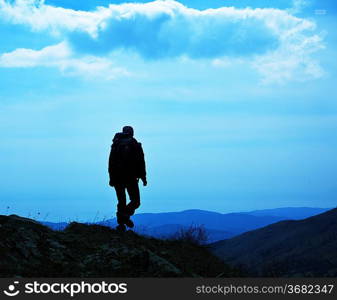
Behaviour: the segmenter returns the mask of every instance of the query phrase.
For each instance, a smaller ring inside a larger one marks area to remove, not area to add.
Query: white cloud
[[[297,55],[299,54],[288,55],[288,53],[272,53],[272,54],[261,57],[256,60],[253,65],[261,74],[263,77],[263,83],[267,84],[270,83],[275,83],[282,84],[288,81],[304,81],[319,78],[323,76],[324,72],[320,65],[316,61],[309,58],[305,56]]]
[[[286,39],[277,50],[271,52],[256,58],[253,63],[253,66],[262,74],[264,83],[271,83],[275,82],[281,84],[290,80],[297,81],[304,81],[319,78],[324,75],[324,71],[317,61],[311,57],[311,54],[319,50],[324,48],[321,37],[318,35],[306,36],[293,32],[291,36]],[[296,39],[296,42],[292,42],[292,39]]]
[[[306,8],[310,4],[309,0],[293,0],[292,2],[292,6],[288,11],[293,14],[301,13],[305,7]]]
[[[63,31],[70,31],[79,30],[84,31],[93,36],[95,35],[101,21],[105,18],[105,14],[96,12],[79,11],[46,5],[44,4],[44,0],[22,0],[10,1],[0,0],[0,17],[15,24],[20,24],[29,25],[34,30],[50,30],[52,33],[57,34]]]
[[[23,48],[17,49],[11,52],[0,55],[0,67],[6,68],[33,67],[51,67],[58,68],[63,74],[68,75],[80,76],[90,78],[97,78],[109,80],[117,77],[129,75],[129,74],[125,69],[116,67],[113,64],[109,59],[91,56],[87,56],[80,58],[73,58],[72,52],[66,42],[62,42],[56,45],[46,47],[40,50],[25,49]]]
[[[176,1],[157,1],[146,3],[137,3],[111,4],[107,7],[99,7],[93,11],[79,11],[46,5],[43,0],[24,0],[10,1],[0,0],[0,17],[9,22],[27,25],[35,31],[46,31],[67,40],[74,54],[87,58],[82,64],[89,67],[106,65],[109,53],[125,49],[136,53],[147,60],[157,60],[162,58],[189,57],[193,59],[206,58],[214,65],[226,67],[230,61],[245,61],[253,66],[263,77],[265,82],[281,82],[301,78],[305,79],[316,78],[323,74],[318,62],[312,58],[312,53],[322,48],[322,39],[318,33],[314,22],[294,16],[288,11],[268,8],[262,9],[224,7],[216,9],[199,10],[188,8]],[[305,0],[294,0],[294,8],[298,9],[305,4]],[[26,49],[25,55],[36,52]],[[44,55],[49,51],[48,47],[42,50]],[[88,63],[88,57],[97,61]],[[79,65],[79,58],[74,65]],[[40,56],[39,61],[44,61]]]
[[[23,67],[46,66],[53,64],[58,64],[58,63],[68,59],[71,55],[71,51],[65,42],[52,46],[46,47],[39,51],[29,49],[19,48],[14,51],[9,53],[5,53],[0,56],[0,66],[5,67]]]

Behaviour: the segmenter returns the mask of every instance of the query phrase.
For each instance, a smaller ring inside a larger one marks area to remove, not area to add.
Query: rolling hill
[[[210,244],[209,248],[213,253],[226,262],[234,266],[239,267],[252,276],[319,277],[337,277],[337,207],[321,214],[301,220],[281,221],[256,230],[250,231],[230,239]]]

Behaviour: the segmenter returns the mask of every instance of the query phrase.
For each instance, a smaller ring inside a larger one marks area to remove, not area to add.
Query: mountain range
[[[189,239],[189,235],[181,235],[174,239],[161,239],[140,235],[132,231],[122,232],[97,224],[70,223],[62,230],[53,230],[37,221],[14,215],[8,216],[0,216],[0,251],[2,259],[0,261],[0,276],[5,277],[105,277],[248,277],[337,277],[337,207],[307,218],[296,220],[283,220],[255,229],[247,231],[234,237],[205,245],[200,245],[197,240]],[[255,227],[257,223],[251,222],[267,216],[253,216],[243,213],[226,216],[225,220],[240,220],[246,216]],[[193,210],[178,213],[177,220],[183,216],[200,216],[200,211]],[[158,224],[159,232],[169,234],[173,227]],[[174,230],[179,230],[179,226],[189,226],[186,219],[183,225],[177,225]],[[213,220],[213,224],[223,224],[220,217],[218,221]],[[213,215],[213,212],[201,212],[202,215]]]
[[[328,210],[327,208],[293,207],[288,207],[284,208],[280,208],[250,211],[246,212],[230,213],[221,213],[209,211],[194,209],[177,212],[153,213],[142,213],[134,215],[132,218],[136,225],[134,229],[137,233],[158,238],[169,238],[180,230],[185,230],[191,226],[203,226],[208,237],[207,243],[209,243],[233,237],[247,231],[259,228],[283,220],[296,220],[312,216]],[[55,230],[62,230],[69,224],[66,222],[54,223],[52,222],[40,222]],[[95,223],[113,228],[117,225],[116,218],[106,220]]]

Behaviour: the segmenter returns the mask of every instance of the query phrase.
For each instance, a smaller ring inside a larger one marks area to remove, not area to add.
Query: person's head
[[[135,135],[134,134],[133,128],[130,126],[124,126],[122,130],[122,132],[131,136]]]

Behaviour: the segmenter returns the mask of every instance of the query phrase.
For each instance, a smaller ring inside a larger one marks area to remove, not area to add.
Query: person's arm
[[[108,170],[110,179],[109,184],[110,186],[114,186],[116,170],[116,143],[117,145],[121,134],[122,133],[116,133],[113,138],[109,157]]]
[[[145,162],[144,153],[142,148],[141,143],[138,143],[139,149],[139,155],[138,160],[139,166],[138,164],[139,170],[139,178],[143,181],[143,185],[145,186],[147,185],[146,170],[146,166]]]
[[[109,179],[109,184],[110,186],[114,186],[113,173],[114,168],[113,167],[114,156],[113,153],[114,152],[113,149],[113,144],[111,147],[109,158],[108,169],[109,177],[110,181]]]

